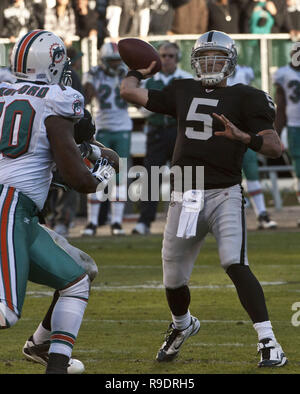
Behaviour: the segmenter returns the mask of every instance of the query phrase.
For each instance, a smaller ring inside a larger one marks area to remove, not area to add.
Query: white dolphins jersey
[[[227,80],[227,85],[230,86],[240,83],[242,83],[249,86],[254,79],[255,78],[253,69],[250,67],[242,65],[237,65],[234,72]]]
[[[289,64],[278,69],[273,76],[273,80],[274,84],[280,85],[284,91],[285,95],[286,103],[286,108],[287,126],[294,127],[300,127],[300,71],[293,69]]]
[[[132,130],[132,121],[128,113],[128,103],[122,99],[120,95],[120,86],[122,79],[119,75],[111,76],[104,72],[102,68],[97,66],[92,68],[89,72],[83,75],[82,83],[84,84],[89,83],[93,85],[97,95],[96,103],[97,107],[95,118],[96,130],[103,129],[113,131],[128,131]]]
[[[83,115],[84,107],[84,100],[82,95],[70,87],[62,87],[58,85],[39,85],[24,81],[12,84],[4,82],[0,84],[0,183],[14,187],[32,200],[41,211],[47,197],[52,177],[52,171],[54,163],[46,130],[45,119],[52,115],[73,119],[76,123]]]

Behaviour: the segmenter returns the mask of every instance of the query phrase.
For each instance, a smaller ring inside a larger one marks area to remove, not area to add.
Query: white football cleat
[[[125,232],[120,223],[113,223],[111,226],[111,234],[114,235],[125,235]]]
[[[81,235],[86,236],[95,236],[97,232],[97,226],[92,223],[88,223],[86,227],[82,230],[81,231]]]
[[[42,365],[47,366],[49,358],[49,354],[48,353],[50,345],[50,341],[47,341],[41,344],[35,344],[32,335],[25,343],[22,351],[26,359],[33,362],[38,363]],[[84,364],[79,360],[70,358],[69,363],[67,370],[67,374],[82,374],[85,369]]]
[[[269,215],[267,212],[263,212],[259,215],[258,220],[258,229],[273,229],[277,228],[277,222],[276,222],[273,220],[271,220]]]
[[[142,222],[138,222],[135,227],[132,231],[132,234],[147,235],[150,233],[150,228],[146,224]]]
[[[258,342],[257,349],[258,353],[260,352],[261,356],[261,360],[258,364],[259,367],[279,367],[284,366],[287,362],[288,361],[279,343],[276,342],[276,341],[269,338],[265,338]]]
[[[200,328],[200,322],[196,317],[191,316],[191,323],[187,328],[183,330],[179,330],[174,327],[173,323],[170,323],[165,340],[162,346],[157,353],[156,360],[160,362],[172,361],[178,353],[182,345],[188,338],[197,334]]]

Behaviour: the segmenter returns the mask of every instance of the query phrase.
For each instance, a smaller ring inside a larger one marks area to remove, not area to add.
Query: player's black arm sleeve
[[[176,92],[174,83],[171,83],[169,86],[165,87],[162,91],[151,89],[148,90],[148,100],[145,108],[152,112],[160,113],[170,115],[176,118]]]
[[[275,130],[274,122],[275,120],[275,106],[271,97],[264,92],[256,89],[249,89],[249,93],[245,99],[243,111],[247,134],[254,135],[261,134],[263,141],[261,148],[258,152],[270,158],[278,158],[282,153],[282,148],[280,140]]]

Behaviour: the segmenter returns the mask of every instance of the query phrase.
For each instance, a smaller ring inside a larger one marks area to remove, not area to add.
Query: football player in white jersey
[[[80,327],[89,296],[90,280],[84,269],[78,265],[74,258],[55,242],[50,234],[38,222],[38,212],[42,209],[49,190],[54,163],[56,164],[66,183],[79,192],[88,193],[94,192],[103,180],[106,184],[110,169],[108,161],[98,160],[92,172],[88,170],[74,141],[73,130],[74,125],[83,115],[84,100],[82,95],[66,85],[68,81],[68,61],[65,47],[61,39],[49,31],[35,30],[24,35],[14,46],[11,57],[12,72],[17,78],[16,84],[0,83],[0,127],[1,131],[0,150],[0,221],[1,225],[0,288],[0,328],[10,328],[20,319],[25,296],[27,281],[47,285],[59,291],[59,297],[52,313],[49,358],[46,370],[47,374],[66,374],[75,341]]]
[[[248,149],[243,158],[243,172],[246,178],[248,195],[258,221],[258,229],[273,229],[277,227],[277,223],[273,220],[272,221],[266,208],[264,196],[259,177],[257,153],[250,149]],[[230,86],[240,83],[247,85],[250,85],[255,78],[253,69],[251,67],[243,65],[237,65],[234,73],[227,80],[227,85]]]
[[[296,191],[299,204],[300,202],[300,69],[299,58],[300,52],[299,43],[295,43],[290,54],[291,59],[290,63],[278,69],[273,76],[273,82],[276,90],[275,95],[275,101],[277,105],[277,109],[275,121],[276,129],[280,135],[284,127],[287,127],[288,146],[297,179],[297,184]],[[298,220],[298,226],[300,226],[300,220]]]
[[[130,145],[131,139],[132,121],[128,113],[128,104],[120,97],[120,83],[125,76],[127,71],[126,67],[122,61],[116,43],[105,43],[100,50],[100,62],[99,66],[94,67],[87,73],[83,77],[83,83],[86,102],[88,105],[94,97],[97,108],[95,116],[96,132],[96,140],[117,152],[120,157],[125,158],[130,158]],[[118,185],[114,190],[111,205],[111,231],[113,235],[123,235],[124,231],[122,227],[123,216],[127,194],[127,190],[124,182],[122,182],[123,176],[120,174],[118,181]],[[88,202],[87,206],[88,216],[87,225],[83,232],[83,235],[95,235],[98,223],[99,210],[101,205],[95,194],[88,195]]]
[[[34,332],[26,341],[23,347],[22,351],[26,359],[46,366],[48,362],[49,356],[48,352],[50,347],[51,325],[52,312],[59,297],[59,291],[55,290],[51,303],[43,319],[39,324]],[[98,148],[95,144],[94,136],[95,130],[95,126],[90,113],[85,108],[84,115],[74,126],[74,138],[76,143],[79,147],[83,157],[93,162],[100,157],[98,147],[101,145],[102,154],[106,148],[97,142]],[[70,244],[63,236],[45,226],[46,230],[56,243],[62,247],[88,274],[91,282],[92,282],[98,273],[98,269],[96,263],[89,255]],[[85,368],[81,361],[71,357],[67,370],[68,374],[79,374],[83,372]],[[59,179],[59,183],[53,178],[51,185],[51,189],[59,187],[69,187],[64,184],[64,179]],[[39,215],[40,223],[44,224],[48,223],[45,217],[47,214],[47,201],[45,207]],[[47,197],[50,197],[51,191]]]

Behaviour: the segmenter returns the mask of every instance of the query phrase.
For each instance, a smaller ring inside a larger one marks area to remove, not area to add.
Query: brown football
[[[161,70],[161,61],[158,53],[152,45],[147,42],[140,39],[134,38],[126,38],[118,41],[118,48],[120,55],[122,59],[128,67],[132,70],[144,69],[148,67],[152,61],[156,61],[156,64],[152,72],[153,74]]]
[[[115,170],[118,175],[119,171],[119,160],[120,158],[118,154],[113,150],[105,147],[106,148],[101,148],[101,156],[109,160],[109,161],[111,165]]]

